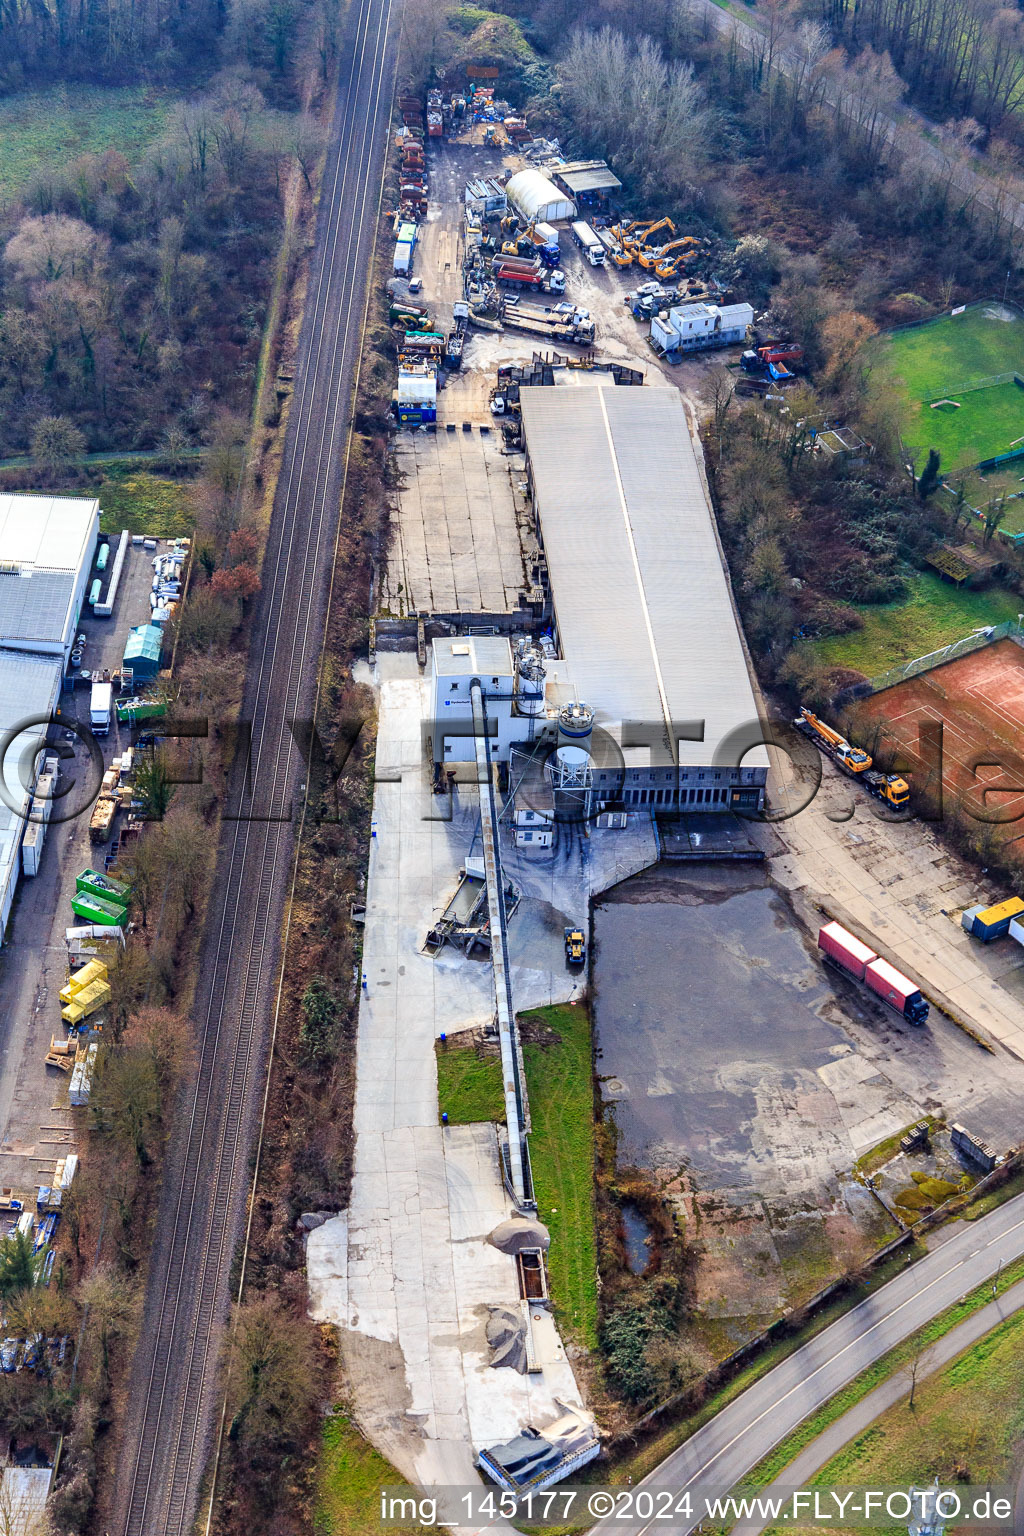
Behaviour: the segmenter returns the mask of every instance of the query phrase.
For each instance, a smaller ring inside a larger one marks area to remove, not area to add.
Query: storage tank
[[[524,644],[517,654],[515,696],[517,709],[520,715],[535,718],[543,713],[545,700],[545,672],[542,653],[534,647]]]
[[[558,717],[558,742],[556,752],[558,770],[563,783],[585,776],[590,766],[590,750],[594,719],[594,712],[588,704],[572,703],[561,707]]]
[[[100,545],[96,561],[96,569],[101,572],[105,571],[109,557],[110,549],[109,544],[105,542]]]
[[[96,578],[92,583],[88,600],[91,606],[95,606],[99,601],[102,588],[102,584],[100,579]]]

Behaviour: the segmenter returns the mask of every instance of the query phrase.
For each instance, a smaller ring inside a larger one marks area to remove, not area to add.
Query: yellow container
[[[108,975],[106,965],[99,961],[92,960],[78,970],[61,990],[59,995],[62,1004],[69,1004],[85,988],[98,981],[105,982]]]
[[[1009,898],[991,907],[983,910],[976,915],[976,920],[986,928],[998,923],[1008,920],[1024,912],[1024,901],[1020,898]]]

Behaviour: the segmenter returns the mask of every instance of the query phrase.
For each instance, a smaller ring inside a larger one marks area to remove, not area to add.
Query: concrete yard
[[[43,1059],[52,1034],[63,1035],[58,994],[68,975],[65,929],[75,921],[70,904],[77,874],[84,868],[102,864],[105,847],[90,843],[87,812],[48,828],[38,876],[23,878],[14,905],[10,934],[0,956],[0,1184],[32,1195],[57,1158],[75,1149],[73,1114],[67,1103],[68,1076],[44,1065]],[[96,618],[85,608],[78,627],[87,637],[84,665],[91,670],[119,669],[129,628],[149,619],[148,596],[152,577],[151,552],[133,546],[128,554],[114,614],[110,619]],[[62,696],[61,711],[88,724],[90,691],[86,685]],[[131,741],[128,727],[119,727],[115,715],[109,736],[100,740],[105,765]],[[62,763],[62,782],[75,773],[96,788],[83,745],[76,744],[75,763]]]
[[[486,1242],[488,1234],[513,1211],[501,1178],[494,1126],[443,1127],[439,1125],[434,1044],[438,1036],[489,1023],[495,1010],[490,962],[469,960],[450,948],[433,960],[421,950],[426,930],[451,893],[476,830],[475,793],[465,786],[456,792],[450,820],[432,796],[421,753],[421,719],[430,699],[412,656],[396,655],[378,661],[381,705],[363,962],[366,984],[359,1015],[355,1169],[350,1209],[309,1234],[307,1260],[313,1316],[337,1323],[354,1411],[361,1427],[402,1473],[422,1485],[476,1481],[472,1450],[557,1417],[557,1403],[581,1401],[551,1318],[538,1317],[533,1333],[543,1371],[533,1376],[490,1367],[483,1329],[491,1305],[519,1306],[515,1263]],[[512,982],[517,1008],[568,1000],[579,983],[566,971],[561,931],[587,907],[591,879],[612,883],[656,858],[653,834],[640,818],[624,833],[597,834],[588,860],[564,856],[535,864],[507,849],[507,873],[523,894],[509,925]]]
[[[381,580],[379,611],[401,616],[422,613],[514,613],[527,586],[523,539],[507,458],[502,452],[501,436],[488,421],[470,420],[471,431],[463,431],[460,419],[452,432],[401,432],[396,439],[396,460],[404,480],[392,518],[393,533],[387,565]]]

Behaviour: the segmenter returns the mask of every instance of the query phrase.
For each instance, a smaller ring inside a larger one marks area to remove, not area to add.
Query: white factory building
[[[691,811],[756,811],[763,803],[768,757],[731,594],[679,394],[670,388],[619,388],[610,383],[567,388],[522,386],[520,393],[528,476],[545,564],[558,660],[544,659],[534,648],[496,636],[456,636],[433,642],[433,758],[437,769],[475,759],[470,684],[478,677],[485,693],[493,761],[506,762],[514,745],[548,739],[557,749],[553,761],[570,791],[575,765],[579,796],[594,813],[611,804]]]
[[[80,619],[99,532],[99,504],[95,499],[3,493],[0,497],[0,739],[3,743],[3,791],[0,797],[0,936],[6,927],[18,882],[21,845],[41,747],[50,721],[57,709],[64,675]],[[9,735],[25,722],[25,728],[7,745]]]

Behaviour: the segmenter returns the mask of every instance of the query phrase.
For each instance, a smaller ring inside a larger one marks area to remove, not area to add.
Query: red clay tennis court
[[[958,807],[981,828],[988,819],[998,820],[997,833],[1010,841],[1024,839],[1024,649],[1008,638],[858,702],[854,711],[856,739],[875,752],[898,744],[910,768],[917,767],[918,782],[930,794],[935,788],[938,747],[921,746],[921,726],[934,731],[933,722],[942,721],[942,779],[947,812]]]

